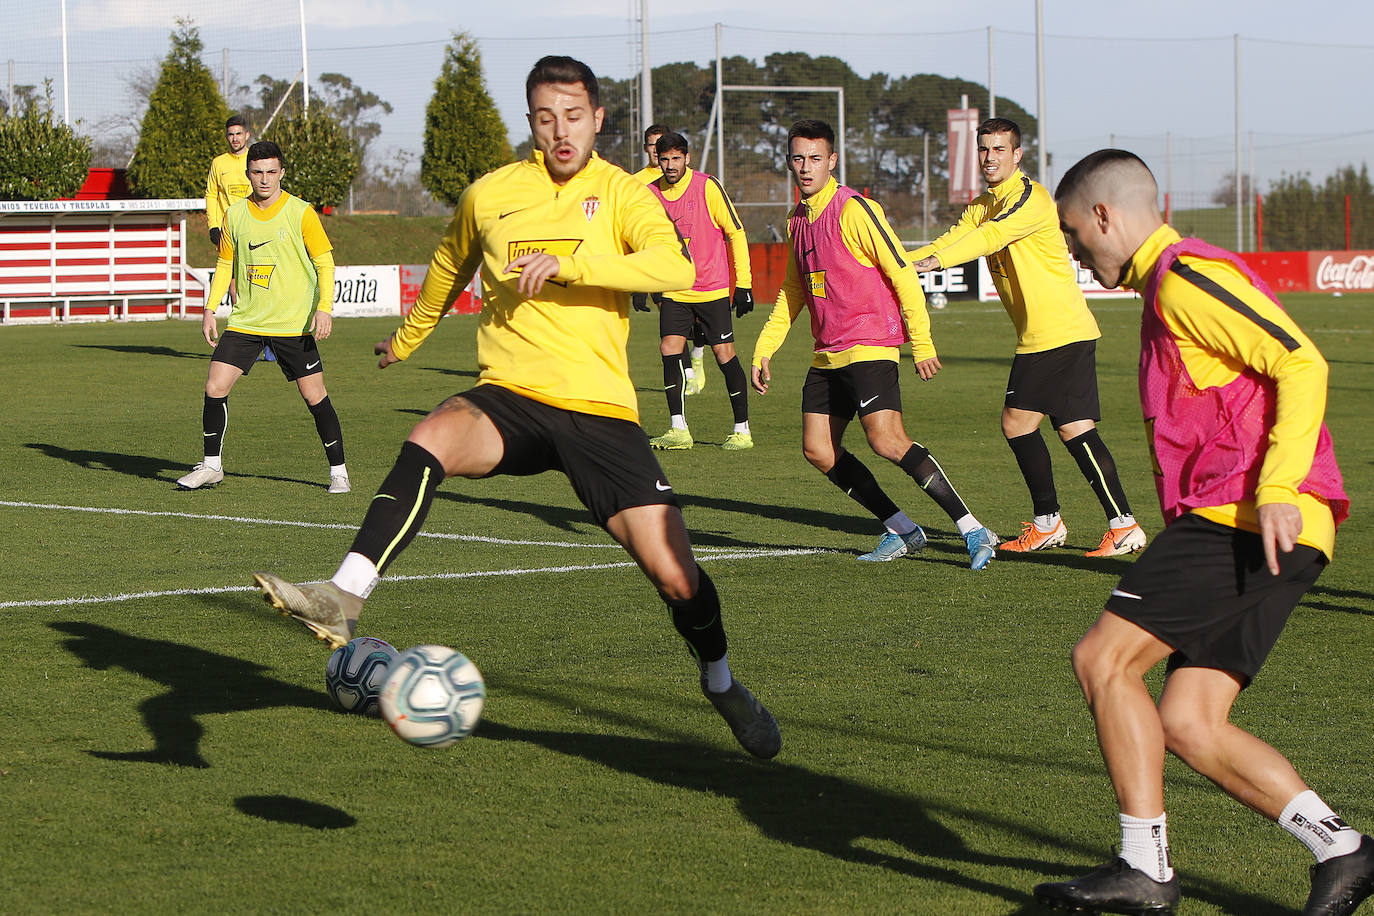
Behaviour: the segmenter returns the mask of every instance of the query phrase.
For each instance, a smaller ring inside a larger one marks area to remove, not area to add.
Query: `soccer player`
[[[227,118],[225,129],[229,152],[218,155],[212,162],[206,182],[205,196],[206,214],[210,241],[215,247],[219,247],[224,218],[230,204],[237,200],[248,197],[252,189],[246,176],[247,152],[251,137],[245,119],[238,114]]]
[[[643,149],[647,158],[647,164],[634,174],[633,177],[646,184],[658,179],[662,175],[657,148],[657,142],[659,138],[668,132],[668,128],[660,124],[653,124],[645,129]]]
[[[409,356],[436,326],[451,301],[480,265],[484,292],[477,342],[480,376],[476,387],[445,400],[412,430],[333,580],[322,585],[293,585],[265,572],[254,575],[267,600],[334,647],[345,645],[354,632],[367,595],[422,525],[438,486],[446,478],[562,471],[597,522],[633,557],[666,604],[674,625],[698,661],[701,689],[747,751],[765,759],[777,754],[782,744],[775,718],[730,672],[718,590],[694,558],[677,500],[638,423],[636,392],[627,367],[628,291],[689,286],[695,273],[665,211],[643,183],[593,153],[603,117],[596,78],[586,65],[569,57],[549,56],[537,62],[527,78],[526,90],[534,147],[530,157],[488,173],[465,190],[412,310],[396,333],[376,346],[382,368]]]
[[[985,568],[994,555],[997,538],[971,514],[930,451],[907,436],[903,425],[899,377],[900,345],[910,340],[916,369],[923,381],[933,378],[940,368],[919,283],[880,206],[837,183],[832,174],[837,164],[833,128],[819,120],[796,121],[788,135],[789,167],[802,199],[789,218],[788,231],[792,254],[778,299],[756,344],[752,367],[752,386],[766,395],[771,377],[770,361],[804,306],[810,311],[815,350],[802,393],[804,456],[827,478],[881,521],[886,529],[876,549],[858,559],[887,562],[925,547],[926,534],[885,494],[870,471],[842,445],[843,434],[856,413],[873,452],[900,466],[950,516],[963,536],[975,571]]]
[[[1100,501],[1109,523],[1098,547],[1085,554],[1093,558],[1137,552],[1148,540],[1134,518],[1111,455],[1095,426],[1100,417],[1094,350],[1101,333],[1078,284],[1060,229],[1054,203],[1046,189],[1019,171],[1023,154],[1019,127],[1009,119],[986,119],[977,129],[978,158],[988,190],[970,203],[951,230],[912,254],[920,273],[985,257],[1000,299],[1016,329],[1017,342],[1002,413],[1001,427],[1031,493],[1034,518],[1016,539],[1002,543],[999,550],[1021,552],[1064,545],[1067,537],[1055,486],[1050,454],[1038,427],[1047,415]]]
[[[726,192],[714,176],[691,169],[687,138],[671,131],[658,138],[657,148],[662,177],[648,186],[660,200],[687,246],[696,270],[692,288],[664,293],[658,303],[664,383],[670,417],[670,429],[649,441],[657,449],[691,449],[694,443],[685,418],[684,401],[686,381],[682,359],[687,338],[698,323],[703,327],[725,381],[735,425],[721,447],[726,450],[744,450],[754,447],[748,419],[748,380],[735,352],[731,308],[739,319],[754,309],[747,237],[742,224]],[[731,263],[737,284],[731,298]]]
[[[1033,893],[1041,902],[1082,912],[1171,912],[1181,897],[1168,852],[1163,777],[1166,749],[1239,801],[1283,827],[1316,856],[1304,915],[1348,914],[1374,889],[1374,841],[1348,826],[1302,779],[1278,751],[1229,721],[1230,708],[1256,675],[1295,606],[1332,557],[1336,528],[1347,517],[1349,504],[1325,424],[1327,365],[1318,350],[1243,260],[1196,239],[1184,239],[1159,216],[1155,178],[1131,152],[1101,149],[1068,170],[1057,190],[1060,219],[1075,256],[1105,287],[1127,286],[1144,296],[1139,373],[1141,400],[1165,528],[1114,588],[1102,614],[1073,649],[1073,667],[1095,721],[1099,744],[1120,807],[1120,857],[1076,880],[1038,885]],[[1146,672],[1167,658],[1167,675],[1157,705],[1142,679]]]
[[[350,492],[340,423],[323,381],[322,357],[316,344],[331,334],[334,266],[331,244],[312,205],[280,189],[285,167],[280,148],[271,141],[258,141],[248,148],[246,175],[252,186],[249,198],[231,203],[224,219],[215,278],[205,301],[202,328],[205,341],[214,347],[205,388],[203,412],[204,459],[177,482],[179,488],[190,490],[210,487],[223,481],[222,448],[228,424],[227,397],[240,377],[250,371],[265,345],[271,344],[285,378],[295,382],[312,415],[329,464],[329,493]],[[233,278],[239,293],[223,336],[217,334],[216,308]]]

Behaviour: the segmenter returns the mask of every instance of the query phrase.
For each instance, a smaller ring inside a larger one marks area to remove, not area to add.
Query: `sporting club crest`
[[[600,204],[599,196],[591,196],[584,199],[582,203],[582,208],[587,221],[590,222],[599,208]]]

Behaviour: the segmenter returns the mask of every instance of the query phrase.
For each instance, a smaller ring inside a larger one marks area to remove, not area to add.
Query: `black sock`
[[[948,516],[953,521],[957,521],[969,513],[967,506],[948,481],[942,468],[926,448],[914,442],[897,465],[916,481]]]
[[[373,499],[350,550],[368,557],[382,573],[390,563],[410,542],[423,524],[438,485],[444,478],[444,470],[439,460],[420,445],[407,441],[402,446],[395,464]]]
[[[1119,516],[1132,514],[1112,457],[1095,427],[1087,432],[1064,443],[1077,462],[1081,471],[1100,501],[1109,521]]]
[[[308,407],[314,419],[317,431],[324,446],[328,462],[331,467],[343,465],[345,461],[340,422],[328,396]]]
[[[679,356],[682,372],[685,379],[687,371],[694,371],[691,356],[691,345],[685,344],[682,352]]]
[[[725,381],[733,414],[735,424],[745,423],[749,420],[748,403],[748,391],[749,385],[737,355],[727,362],[720,365]]]
[[[899,512],[899,507],[885,494],[868,468],[847,450],[842,450],[834,466],[824,474],[828,479],[871,513],[880,521],[884,522]]]
[[[1051,515],[1059,511],[1059,507],[1049,451],[1038,429],[1028,434],[1007,439],[1023,475],[1031,495],[1034,515]]]
[[[662,356],[664,385],[669,413],[670,416],[684,415],[684,400],[685,376],[680,355]]]
[[[697,592],[689,599],[678,601],[662,596],[669,609],[674,626],[688,644],[695,658],[702,664],[717,661],[726,654],[726,637],[721,618],[719,597],[713,582],[703,569],[698,565],[699,582]]]
[[[694,322],[692,342],[693,346],[697,348],[705,348],[709,343],[705,327],[700,321]]]
[[[214,398],[206,394],[204,397],[202,422],[203,426],[203,454],[207,457],[219,457],[222,453],[223,440],[227,430],[228,417],[227,404],[227,396],[222,398]]]

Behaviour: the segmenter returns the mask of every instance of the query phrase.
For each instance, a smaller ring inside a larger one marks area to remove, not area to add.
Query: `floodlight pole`
[[[304,0],[298,0],[301,38],[302,68],[303,113],[308,116],[309,96],[308,59],[306,35],[306,25],[304,5]]]
[[[1038,178],[1042,183],[1047,181],[1048,160],[1045,101],[1046,94],[1045,87],[1043,13],[1043,0],[1036,0],[1035,9],[1037,91],[1038,142],[1037,159]]]
[[[996,99],[994,83],[995,70],[994,61],[994,42],[992,26],[987,26],[988,57],[988,82],[989,100],[988,115],[989,119],[996,118]]]
[[[649,24],[648,19],[648,0],[640,0],[641,40],[641,112],[642,122],[641,129],[645,130],[654,122],[652,91],[652,74],[651,70]]]
[[[68,58],[68,44],[67,11],[66,0],[61,1],[62,53],[64,124],[70,126],[69,87]]]
[[[1236,225],[1236,251],[1243,251],[1243,232],[1241,174],[1241,119],[1240,104],[1241,100],[1239,50],[1239,33],[1233,35],[1234,93],[1234,162]]]
[[[716,47],[715,74],[716,78],[716,113],[715,126],[717,137],[717,166],[716,173],[719,180],[724,184],[724,150],[723,121],[723,106],[724,96],[723,92],[722,23],[715,23]]]

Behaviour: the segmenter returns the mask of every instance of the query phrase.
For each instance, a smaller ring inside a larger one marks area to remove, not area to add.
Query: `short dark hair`
[[[644,142],[647,146],[650,136],[661,135],[671,132],[669,128],[661,124],[650,124],[644,131]]]
[[[571,57],[558,55],[548,55],[537,61],[527,77],[526,86],[527,105],[532,104],[532,96],[535,89],[543,85],[558,83],[568,84],[581,83],[586,89],[592,108],[599,108],[599,85],[596,77],[587,65]]]
[[[247,154],[247,161],[250,165],[253,161],[276,158],[284,170],[285,162],[284,157],[279,147],[275,142],[267,140],[253,142],[249,147]]]
[[[656,151],[658,155],[662,156],[671,151],[677,150],[685,154],[689,152],[688,142],[685,136],[680,133],[670,131],[662,135],[656,143]]]
[[[790,154],[791,141],[795,138],[818,140],[825,140],[833,153],[836,147],[834,130],[829,123],[816,119],[803,119],[795,122],[787,134],[787,147]]]
[[[1140,157],[1126,150],[1107,148],[1090,153],[1075,164],[1061,177],[1055,192],[1055,200],[1066,200],[1074,194],[1101,169],[1120,163],[1136,164],[1153,177],[1148,167]]]
[[[1004,118],[989,118],[980,123],[976,132],[977,137],[998,133],[1008,133],[1012,135],[1014,148],[1018,148],[1022,145],[1020,128],[1014,121]]]
[[[235,126],[240,126],[247,130],[249,129],[246,119],[241,115],[236,114],[229,117],[225,123],[225,130]]]

